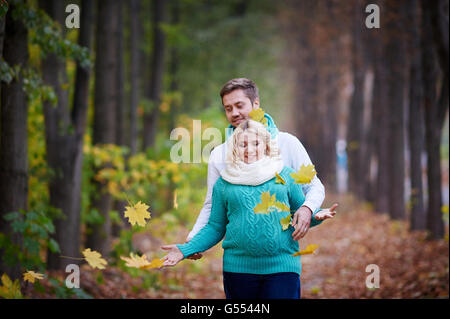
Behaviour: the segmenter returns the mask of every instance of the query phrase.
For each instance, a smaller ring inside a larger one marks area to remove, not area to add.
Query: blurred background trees
[[[363,0],[246,1],[190,0],[65,1],[53,0],[1,1],[0,46],[1,52],[0,169],[0,270],[16,278],[21,266],[61,269],[67,263],[59,255],[78,256],[82,247],[89,247],[111,258],[133,250],[130,232],[123,220],[123,207],[129,202],[148,201],[153,217],[165,225],[193,225],[202,205],[206,191],[206,164],[172,163],[170,159],[170,133],[174,127],[186,127],[193,134],[193,119],[201,119],[202,131],[210,126],[224,131],[227,124],[219,95],[220,87],[231,78],[248,77],[256,82],[260,90],[261,107],[273,116],[279,128],[297,136],[306,148],[328,193],[353,194],[356,199],[371,204],[375,212],[388,214],[392,219],[409,221],[411,230],[428,230],[430,240],[444,238],[445,226],[442,216],[448,209],[448,0],[425,1]],[[66,6],[69,2],[78,4],[81,11],[79,30],[65,27]],[[368,13],[364,10],[370,2],[380,8],[380,28],[366,28]]]

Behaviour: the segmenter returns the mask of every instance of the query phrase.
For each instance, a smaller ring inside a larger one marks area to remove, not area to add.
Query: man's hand
[[[193,254],[187,257],[187,259],[196,260],[201,259],[203,255],[201,254],[203,253],[196,253],[194,254]],[[188,241],[187,239],[185,243],[188,243],[189,242],[189,238]]]
[[[336,213],[335,209],[336,209],[338,205],[339,204],[335,203],[329,209],[325,209],[315,214],[314,217],[317,220],[324,220],[329,218],[333,218]]]
[[[165,256],[163,258],[164,261],[163,266],[174,266],[180,261],[184,258],[184,255],[176,245],[166,245],[161,247],[163,250],[167,250],[170,252]]]
[[[297,241],[304,237],[308,231],[310,226],[311,220],[312,212],[308,207],[304,206],[301,206],[295,213],[293,218],[292,225],[295,229],[292,235],[293,239]]]

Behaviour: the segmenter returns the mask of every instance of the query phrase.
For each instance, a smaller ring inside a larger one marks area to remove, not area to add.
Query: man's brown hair
[[[257,98],[259,98],[259,93],[258,89],[256,85],[252,80],[245,78],[236,78],[227,82],[222,88],[220,92],[220,95],[223,100],[223,96],[233,91],[238,89],[242,89],[243,90],[245,95],[249,98],[252,104],[254,103]]]

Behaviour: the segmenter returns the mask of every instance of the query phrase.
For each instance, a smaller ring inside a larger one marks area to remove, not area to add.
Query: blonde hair
[[[238,143],[239,135],[244,132],[253,133],[262,138],[266,146],[266,156],[272,157],[276,157],[280,155],[279,149],[275,139],[272,139],[270,133],[262,123],[249,119],[243,121],[240,125],[236,127],[232,135],[228,140],[228,144],[227,163],[234,165],[238,165],[239,161]]]

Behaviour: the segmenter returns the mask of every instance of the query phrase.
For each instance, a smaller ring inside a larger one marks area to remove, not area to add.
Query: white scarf
[[[284,166],[283,160],[280,155],[270,157],[265,154],[262,158],[252,163],[248,164],[242,161],[235,163],[227,162],[225,168],[220,173],[223,179],[232,184],[249,185],[253,186],[261,184],[275,177],[276,173],[280,173]],[[232,150],[227,150],[229,154]]]

